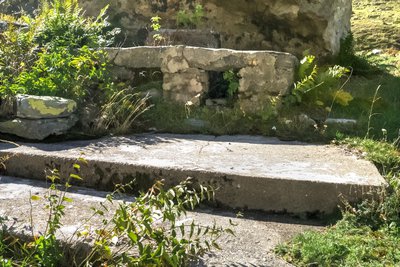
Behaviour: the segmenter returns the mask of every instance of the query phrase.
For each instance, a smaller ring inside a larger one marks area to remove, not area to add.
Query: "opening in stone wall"
[[[143,69],[135,69],[134,71],[133,86],[136,92],[138,92],[144,95],[148,95],[154,100],[161,98],[163,94],[162,83],[163,85],[163,75],[160,68],[145,68]]]
[[[232,107],[236,101],[238,95],[239,81],[238,70],[227,70],[223,72],[209,71],[209,88],[208,92],[204,95],[203,99],[202,104],[208,106],[225,106]]]

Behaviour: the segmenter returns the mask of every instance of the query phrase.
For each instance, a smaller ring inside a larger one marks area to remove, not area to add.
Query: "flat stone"
[[[16,115],[18,118],[31,119],[44,119],[61,118],[68,117],[73,114],[77,110],[77,106],[76,102],[72,100],[59,97],[47,96],[37,96],[33,95],[18,94],[16,97]]]
[[[13,176],[40,179],[44,177],[43,171],[46,167],[55,166],[64,174],[69,173],[74,162],[83,153],[88,162],[88,168],[82,168],[82,174],[85,178],[81,185],[102,189],[113,189],[115,184],[126,183],[136,177],[138,187],[147,188],[154,183],[154,179],[165,179],[166,185],[173,185],[190,176],[202,183],[212,185],[218,189],[216,198],[221,204],[234,208],[244,208],[268,211],[283,211],[296,213],[315,212],[331,213],[342,203],[338,196],[341,195],[351,201],[358,201],[370,196],[386,184],[374,165],[332,145],[315,145],[296,142],[283,142],[273,138],[246,136],[221,136],[154,134],[145,134],[122,137],[112,137],[89,141],[66,142],[51,144],[42,144],[26,143],[16,148],[6,144],[0,144],[0,155],[15,155],[7,161],[7,174]]]
[[[212,225],[214,221],[216,224],[225,228],[230,228],[235,232],[236,236],[226,234],[221,237],[218,242],[222,250],[216,250],[211,254],[205,255],[199,262],[195,262],[190,266],[256,266],[287,267],[292,266],[277,257],[273,252],[275,246],[306,230],[321,229],[317,222],[295,219],[282,215],[269,215],[251,212],[244,212],[244,218],[236,218],[235,213],[228,210],[218,210],[204,207],[197,210],[188,212],[186,216],[182,217],[179,221],[189,222],[193,220],[204,225]],[[42,200],[29,202],[31,195],[36,195],[43,198],[47,191],[49,184],[45,182],[10,177],[0,176],[0,218],[7,217],[6,225],[13,228],[7,230],[8,233],[14,234],[24,239],[32,239],[32,231],[36,234],[45,230],[48,210],[44,208],[45,202]],[[105,199],[107,192],[73,186],[66,195],[73,202],[65,204],[65,215],[61,220],[62,226],[56,234],[59,239],[77,250],[72,252],[77,259],[82,259],[88,252],[88,241],[81,238],[72,238],[72,234],[77,230],[89,229],[89,231],[102,227],[101,216],[92,216],[93,212],[92,207],[99,209],[102,201],[110,210],[104,214],[109,219],[113,215],[115,208],[119,201],[115,200],[115,205],[111,206]],[[134,201],[134,196],[121,196],[124,201]],[[31,231],[30,217],[26,214],[32,214],[34,225]],[[233,221],[238,226],[231,226],[229,220]],[[63,255],[71,255],[70,252]]]
[[[352,119],[338,118],[328,118],[325,122],[326,124],[331,125],[344,125],[353,126],[357,124],[357,120]]]
[[[0,122],[0,132],[3,133],[12,134],[24,138],[34,140],[42,140],[51,135],[59,135],[64,134],[78,121],[77,117],[73,115],[67,118],[38,119],[27,119],[17,118],[10,120]]]

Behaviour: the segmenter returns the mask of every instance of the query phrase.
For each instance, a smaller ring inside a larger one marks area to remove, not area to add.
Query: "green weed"
[[[73,172],[67,177],[62,177],[56,169],[49,170],[47,177],[51,184],[46,194],[42,197],[38,195],[32,195],[29,201],[41,202],[48,211],[46,229],[41,233],[32,232],[35,226],[31,209],[31,217],[32,241],[24,242],[12,236],[4,225],[0,233],[0,262],[2,267],[15,266],[44,266],[48,267],[65,266],[187,266],[189,261],[213,249],[219,249],[218,240],[222,234],[234,234],[230,228],[223,228],[215,224],[209,225],[202,225],[193,220],[181,221],[188,210],[192,210],[204,201],[212,201],[214,197],[214,189],[194,183],[190,178],[169,189],[165,189],[162,182],[157,182],[145,192],[141,193],[133,202],[114,200],[116,196],[124,193],[126,189],[132,189],[133,182],[126,185],[119,185],[114,193],[107,195],[106,200],[97,207],[92,207],[93,213],[85,223],[91,226],[91,219],[96,218],[103,223],[89,231],[81,226],[69,239],[78,242],[85,242],[92,239],[91,249],[78,257],[70,258],[65,257],[72,248],[59,239],[58,231],[62,225],[65,214],[65,205],[73,203],[73,199],[69,198],[67,194],[73,180],[82,180],[79,174],[82,166],[88,164],[83,158],[79,158],[73,166]],[[76,251],[71,255],[76,255],[80,251]],[[104,215],[112,213],[111,217]]]
[[[347,91],[343,90],[344,83],[342,83],[341,79],[349,74],[349,70],[338,65],[322,69],[317,66],[314,56],[306,56],[301,60],[298,72],[298,80],[295,84],[291,94],[286,99],[287,104],[298,104],[304,106],[304,110],[311,114],[315,118],[326,118],[327,114],[330,113],[332,106],[335,104],[342,106],[348,106],[353,97]]]
[[[204,9],[202,5],[198,4],[197,6],[196,4],[194,11],[189,11],[189,12],[182,10],[180,10],[177,14],[176,20],[176,24],[178,27],[193,28],[197,28],[200,24],[201,23],[204,16]]]

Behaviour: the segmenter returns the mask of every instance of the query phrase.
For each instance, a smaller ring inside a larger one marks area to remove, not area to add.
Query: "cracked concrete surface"
[[[377,170],[370,162],[360,159],[335,146],[307,144],[296,142],[283,142],[276,139],[254,136],[220,136],[155,134],[145,134],[121,137],[108,137],[96,140],[65,142],[51,144],[37,143],[26,143],[17,148],[7,144],[0,144],[0,155],[12,155],[7,164],[7,174],[11,176],[40,179],[44,178],[43,170],[47,167],[58,168],[62,174],[68,175],[76,158],[83,154],[90,166],[82,168],[82,176],[86,179],[79,185],[108,190],[113,189],[115,184],[128,182],[136,177],[138,187],[145,188],[149,186],[157,179],[165,179],[166,185],[173,185],[190,176],[202,183],[214,186],[219,189],[216,198],[224,206],[269,211],[283,211],[295,213],[313,212],[332,213],[340,202],[338,196],[341,195],[351,201],[357,201],[368,196],[370,192],[375,192],[387,184]]]

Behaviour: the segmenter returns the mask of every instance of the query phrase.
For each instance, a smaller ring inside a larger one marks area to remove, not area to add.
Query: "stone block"
[[[209,85],[209,76],[207,72],[203,70],[195,69],[191,68],[179,73],[164,73],[163,89],[166,93],[166,96],[171,99],[180,102],[185,102],[190,100],[198,95],[208,91]]]
[[[105,50],[108,54],[110,60],[117,66],[123,67],[131,69],[148,68],[159,68],[161,65],[162,59],[160,56],[162,52],[167,48],[165,47],[134,47],[130,48],[105,48]]]
[[[65,134],[78,120],[77,116],[72,115],[72,116],[65,118],[38,119],[34,120],[30,119],[16,118],[12,120],[4,121],[0,122],[0,132],[10,134],[16,135],[27,139],[38,140],[42,140],[51,135],[58,135]]]
[[[37,119],[60,118],[69,116],[75,112],[77,108],[76,102],[72,100],[58,97],[45,96],[41,96],[25,95],[20,94],[16,96],[16,115],[18,118]]]

